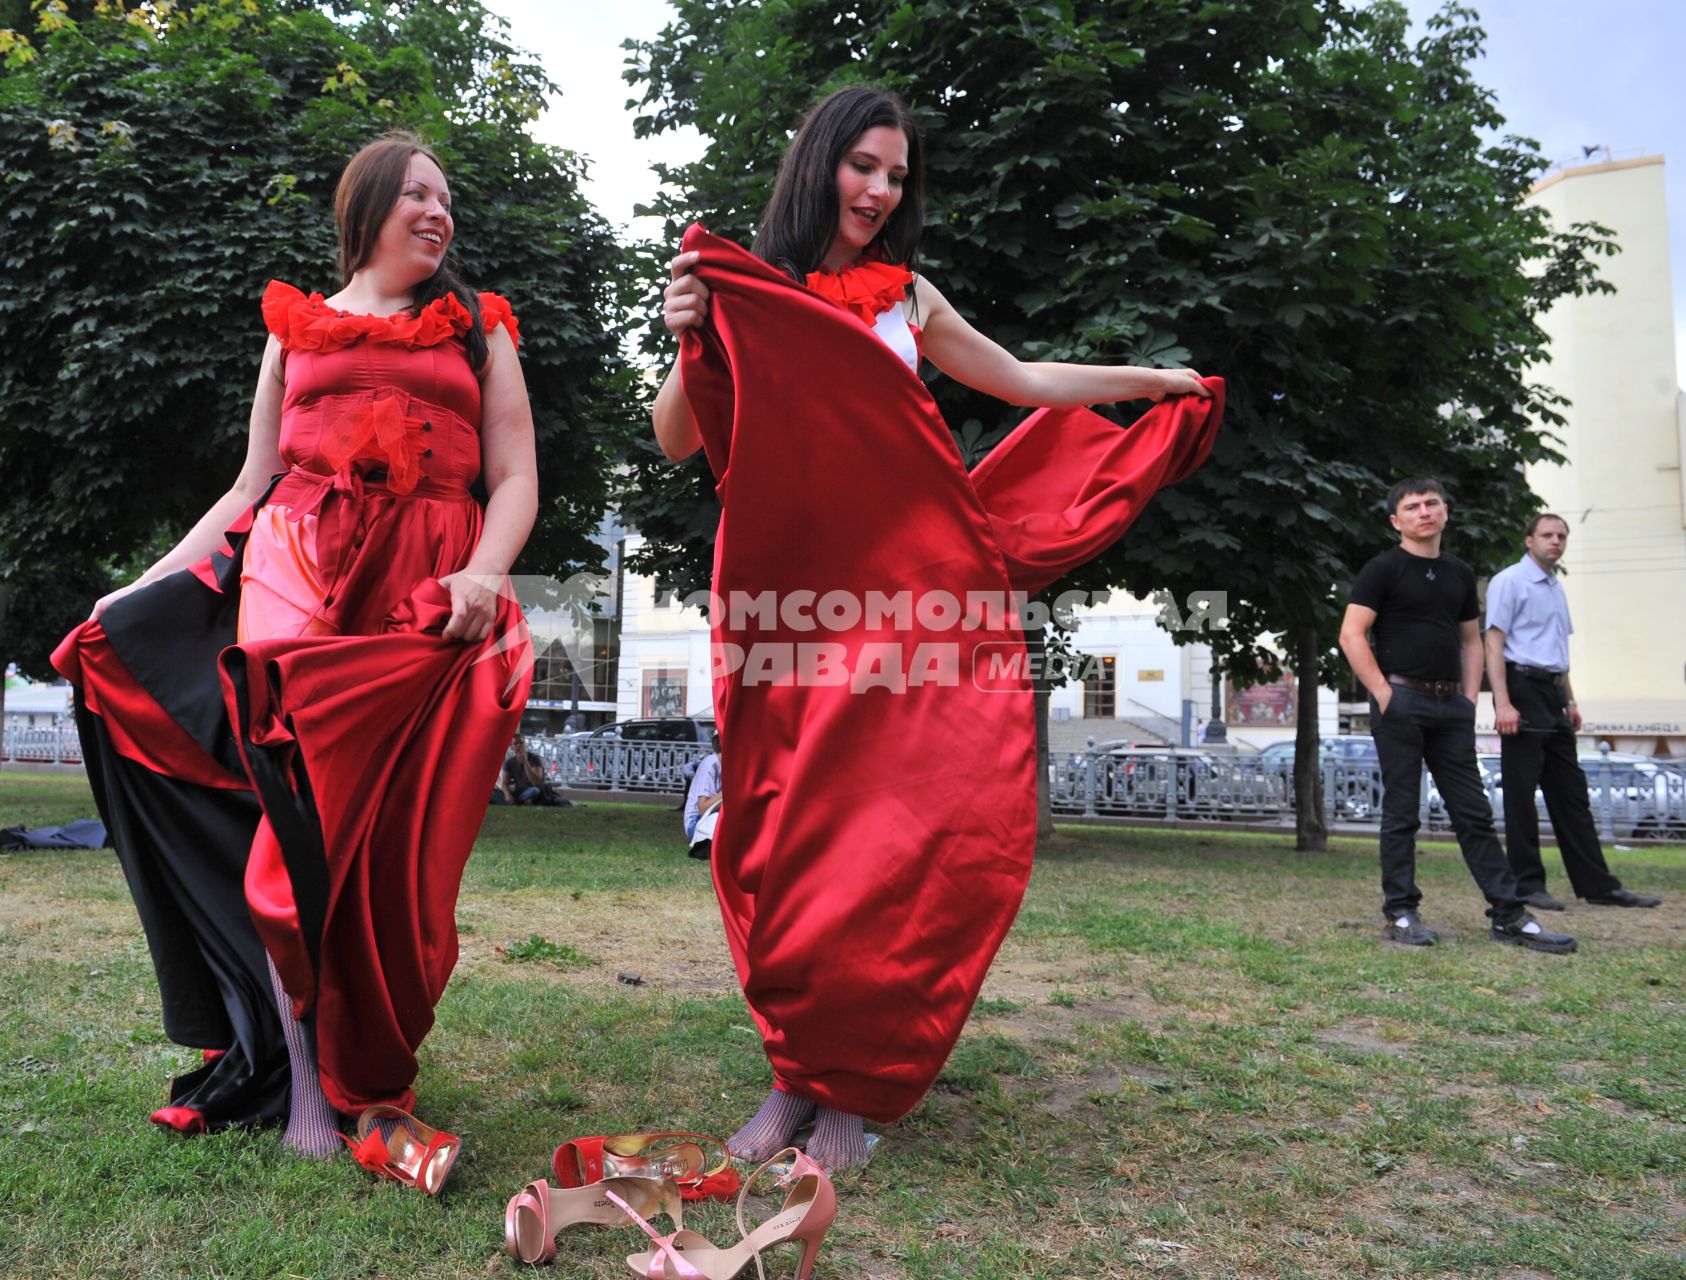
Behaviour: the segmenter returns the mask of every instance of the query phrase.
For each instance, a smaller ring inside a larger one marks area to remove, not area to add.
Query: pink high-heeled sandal
[[[644,1280],[733,1280],[753,1262],[758,1276],[766,1280],[760,1256],[769,1248],[795,1240],[803,1247],[795,1280],[809,1280],[822,1240],[835,1219],[837,1201],[829,1178],[817,1164],[795,1148],[786,1148],[756,1170],[745,1182],[735,1210],[741,1241],[730,1249],[720,1249],[696,1232],[681,1229],[664,1237],[626,1203],[621,1205],[653,1241],[655,1249],[626,1258],[630,1271]],[[790,1170],[775,1184],[792,1188],[781,1210],[752,1231],[746,1229],[744,1217],[745,1201],[761,1175],[786,1156],[792,1157]]]
[[[552,1187],[543,1180],[534,1181],[510,1199],[506,1209],[506,1251],[516,1260],[533,1265],[550,1261],[556,1254],[555,1234],[568,1226],[587,1223],[609,1226],[629,1225],[629,1215],[667,1213],[677,1232],[682,1226],[682,1203],[677,1184],[670,1179],[611,1177],[581,1187]]]

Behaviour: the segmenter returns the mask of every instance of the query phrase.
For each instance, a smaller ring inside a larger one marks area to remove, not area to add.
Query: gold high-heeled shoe
[[[643,1280],[733,1280],[753,1262],[759,1276],[765,1277],[760,1257],[767,1249],[793,1241],[803,1246],[795,1280],[809,1280],[823,1238],[836,1216],[836,1197],[829,1179],[820,1167],[800,1151],[788,1147],[759,1168],[745,1182],[737,1204],[737,1224],[743,1240],[729,1249],[720,1249],[696,1232],[681,1229],[661,1237],[648,1222],[627,1204],[622,1205],[656,1245],[650,1252],[628,1256],[629,1270]],[[744,1203],[760,1176],[787,1156],[792,1158],[790,1170],[775,1184],[792,1188],[781,1210],[752,1231],[745,1229]]]
[[[673,1131],[573,1138],[555,1148],[551,1167],[563,1187],[576,1187],[613,1177],[673,1177],[686,1199],[699,1198],[687,1193],[730,1169],[730,1155],[720,1139],[697,1133]]]

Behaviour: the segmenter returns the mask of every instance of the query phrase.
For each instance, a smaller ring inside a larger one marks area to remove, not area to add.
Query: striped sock
[[[332,1156],[344,1146],[339,1130],[339,1118],[321,1090],[315,1057],[303,1027],[292,1016],[292,1005],[273,960],[269,960],[269,971],[282,1023],[291,1071],[291,1106],[283,1140],[286,1147],[302,1155],[317,1157]]]
[[[815,1103],[787,1091],[774,1089],[755,1116],[728,1140],[728,1150],[738,1159],[754,1162],[764,1161],[788,1145],[796,1130],[814,1114]]]
[[[868,1155],[862,1118],[820,1106],[816,1112],[813,1133],[806,1146],[806,1154],[830,1174],[865,1164]]]

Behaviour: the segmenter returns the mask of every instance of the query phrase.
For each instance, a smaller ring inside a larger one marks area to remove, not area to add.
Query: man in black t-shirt
[[[1487,900],[1492,939],[1556,954],[1575,951],[1575,938],[1546,931],[1526,910],[1495,828],[1475,754],[1474,721],[1483,663],[1475,574],[1467,564],[1439,550],[1448,510],[1442,485],[1428,477],[1398,482],[1387,496],[1390,521],[1402,542],[1371,559],[1354,579],[1339,641],[1355,675],[1371,694],[1371,727],[1383,778],[1380,854],[1387,939],[1407,945],[1432,946],[1440,935],[1420,921],[1415,866],[1422,770],[1425,763],[1445,803],[1467,865]]]

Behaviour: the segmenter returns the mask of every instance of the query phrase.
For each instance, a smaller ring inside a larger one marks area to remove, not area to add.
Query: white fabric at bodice
[[[896,302],[877,315],[872,331],[917,374],[919,369],[919,355],[917,343],[900,302]]]

